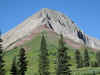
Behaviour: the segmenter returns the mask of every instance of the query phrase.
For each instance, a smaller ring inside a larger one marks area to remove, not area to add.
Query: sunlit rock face
[[[6,50],[6,48],[9,49],[13,48],[16,44],[17,41],[22,38],[31,34],[33,30],[34,30],[38,27],[43,25],[47,25],[45,26],[49,28],[48,29],[52,31],[57,33],[58,34],[63,34],[64,37],[66,38],[66,37],[74,41],[75,42],[79,43],[84,44],[89,47],[97,49],[100,49],[100,40],[98,40],[85,34],[85,33],[81,31],[73,21],[66,16],[60,12],[53,10],[51,10],[47,8],[44,8],[42,9],[38,12],[35,14],[31,16],[23,22],[16,27],[11,30],[10,31],[6,33],[2,36],[4,41],[3,44],[3,46]]]

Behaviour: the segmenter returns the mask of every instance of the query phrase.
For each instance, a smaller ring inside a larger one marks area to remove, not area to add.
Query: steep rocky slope
[[[100,40],[98,40],[94,38],[87,35],[79,29],[75,23],[68,17],[61,13],[53,10],[51,10],[47,8],[44,8],[42,9],[38,12],[35,14],[31,16],[23,22],[16,27],[11,30],[2,36],[4,40],[3,44],[4,48],[10,49],[13,48],[20,39],[27,37],[31,35],[36,35],[32,33],[36,33],[34,32],[38,33],[42,31],[42,30],[41,26],[45,28],[49,28],[47,29],[53,32],[56,32],[58,34],[63,34],[65,38],[68,38],[74,42],[81,44],[84,44],[89,47],[96,49],[100,49]]]

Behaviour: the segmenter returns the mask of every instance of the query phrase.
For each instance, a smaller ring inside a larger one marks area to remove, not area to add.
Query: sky
[[[15,27],[26,19],[30,16],[32,16],[32,14],[34,14],[38,11],[43,8],[47,8],[59,11],[63,13],[70,18],[77,24],[79,28],[85,32],[85,33],[89,35],[97,38],[100,39],[100,0],[0,0],[0,29],[1,29],[3,33],[7,32],[13,28]]]

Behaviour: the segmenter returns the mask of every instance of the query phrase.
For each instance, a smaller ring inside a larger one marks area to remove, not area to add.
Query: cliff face
[[[9,48],[9,47],[13,48],[15,45],[16,41],[17,41],[22,38],[31,34],[31,32],[37,28],[38,27],[44,25],[50,30],[57,33],[58,34],[63,34],[66,39],[66,37],[68,38],[74,41],[74,42],[84,44],[89,47],[97,49],[100,49],[100,40],[98,40],[85,34],[85,33],[81,31],[73,21],[63,14],[59,12],[45,8],[44,8],[35,14],[31,16],[23,22],[13,29],[8,32],[2,36],[4,40],[3,44],[4,48]]]

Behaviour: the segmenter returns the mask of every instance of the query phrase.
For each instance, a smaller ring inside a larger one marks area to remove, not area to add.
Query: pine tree
[[[92,63],[91,61],[91,67],[98,67],[98,65],[97,61],[93,61]]]
[[[83,66],[83,61],[81,60],[83,60],[81,55],[78,49],[77,51],[76,49],[75,54],[76,60],[77,68],[82,68]]]
[[[99,50],[96,54],[96,58],[98,67],[100,67],[100,52]]]
[[[89,67],[90,65],[90,60],[87,48],[85,48],[84,53],[84,67]]]
[[[49,71],[49,61],[48,56],[49,56],[47,47],[46,40],[44,35],[43,33],[41,40],[40,52],[39,59],[39,75],[49,75],[50,74]]]
[[[64,45],[63,36],[62,34],[61,37],[59,41],[59,48],[57,52],[57,60],[56,65],[57,63],[56,75],[71,75],[71,69],[70,68],[71,64],[69,64],[69,61],[70,57],[68,55],[68,47],[67,49]]]
[[[16,56],[13,60],[12,66],[11,69],[11,75],[18,75],[18,67],[16,61]]]
[[[2,41],[1,35],[1,31],[0,34],[0,75],[5,75],[5,71],[4,66],[5,66],[4,62],[5,62],[3,58],[4,55],[2,45],[3,39]]]
[[[95,71],[93,71],[93,75],[96,75]]]
[[[26,58],[27,58],[25,53],[25,49],[23,48],[20,49],[19,58],[18,64],[19,68],[19,73],[18,71],[19,75],[25,75],[25,73],[27,70],[27,62]]]

